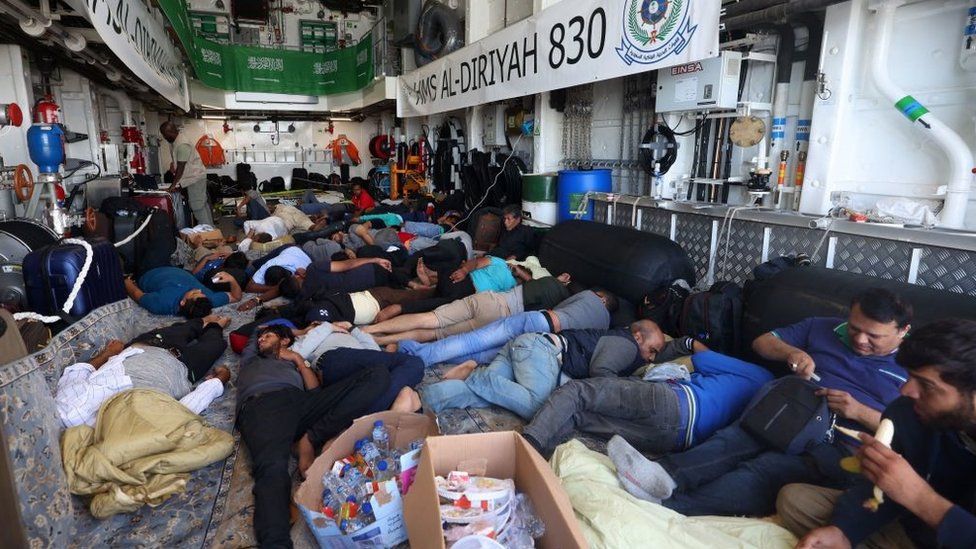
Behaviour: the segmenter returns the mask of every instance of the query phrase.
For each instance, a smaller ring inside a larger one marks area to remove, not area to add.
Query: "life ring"
[[[372,138],[369,143],[369,150],[371,155],[376,158],[383,161],[389,160],[393,153],[395,146],[395,141],[392,135],[382,134]]]
[[[426,4],[419,18],[415,35],[415,59],[417,66],[421,66],[461,48],[463,44],[463,30],[461,26],[461,20],[456,11],[451,9],[445,4],[435,1],[431,1]]]
[[[28,167],[22,163],[16,166],[14,173],[14,188],[16,197],[22,202],[28,201],[32,196],[34,188],[34,181],[32,173]]]

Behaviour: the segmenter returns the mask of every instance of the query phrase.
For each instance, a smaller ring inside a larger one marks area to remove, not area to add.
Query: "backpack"
[[[691,294],[684,301],[677,325],[677,332],[681,335],[693,337],[716,352],[735,356],[739,354],[742,310],[743,306],[742,290],[737,284],[727,281],[721,281],[713,284],[707,291]]]
[[[826,398],[815,394],[820,387],[813,382],[797,376],[789,376],[769,382],[761,388],[747,407],[740,420],[740,426],[747,432],[768,445],[790,455],[798,455],[824,442],[829,442],[832,436],[834,416],[828,407]]]
[[[799,266],[808,266],[812,263],[810,259],[805,253],[801,253],[794,256],[780,256],[769,260],[753,268],[753,276],[754,280],[759,281],[767,280],[779,273]]]
[[[279,176],[274,176],[267,181],[263,181],[258,185],[258,190],[263,193],[268,193],[281,192],[285,190],[285,183],[283,178]]]
[[[679,279],[666,286],[662,286],[644,296],[638,307],[638,318],[654,321],[665,333],[674,337],[679,335],[678,323],[685,301],[691,293],[686,280]]]

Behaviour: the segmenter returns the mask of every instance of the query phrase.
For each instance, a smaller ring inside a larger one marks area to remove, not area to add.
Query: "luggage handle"
[[[121,247],[128,243],[141,233],[149,224],[152,219],[153,215],[158,211],[159,207],[152,207],[150,211],[142,225],[126,238],[114,244],[115,248]]]
[[[45,316],[30,312],[24,312],[13,314],[16,320],[26,319],[37,320],[47,324],[53,323],[63,320],[69,323],[74,320],[69,313],[86,279],[93,261],[94,252],[90,244],[85,240],[73,238],[66,238],[46,250],[42,259],[42,275],[44,279],[48,297],[51,305],[58,316]],[[82,247],[86,254],[84,262],[73,287],[60,311],[56,307],[56,303],[50,281],[50,257],[59,244],[76,244]]]

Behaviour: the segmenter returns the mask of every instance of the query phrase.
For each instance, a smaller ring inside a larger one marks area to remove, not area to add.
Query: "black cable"
[[[646,131],[641,142],[642,145],[656,142],[659,135],[664,137],[667,143],[664,155],[656,159],[653,149],[641,147],[638,152],[638,157],[641,164],[646,173],[654,175],[654,168],[655,164],[659,165],[659,173],[663,174],[668,172],[676,160],[677,154],[677,145],[674,131],[665,124],[661,123],[653,126]]]
[[[676,130],[677,126],[674,129],[667,125],[666,119],[662,116],[661,120],[663,125],[675,135],[684,136],[690,135],[700,130],[700,129],[707,119],[703,117],[699,122],[697,122],[695,127],[689,130],[680,132]],[[678,125],[680,125],[680,121],[679,119]],[[682,119],[685,117],[682,115]]]

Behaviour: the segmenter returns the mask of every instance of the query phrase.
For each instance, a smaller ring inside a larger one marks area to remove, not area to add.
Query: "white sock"
[[[224,386],[220,379],[216,378],[212,378],[202,382],[191,392],[182,398],[179,402],[192,412],[199,415],[208,407],[211,402],[222,395],[224,391]]]

